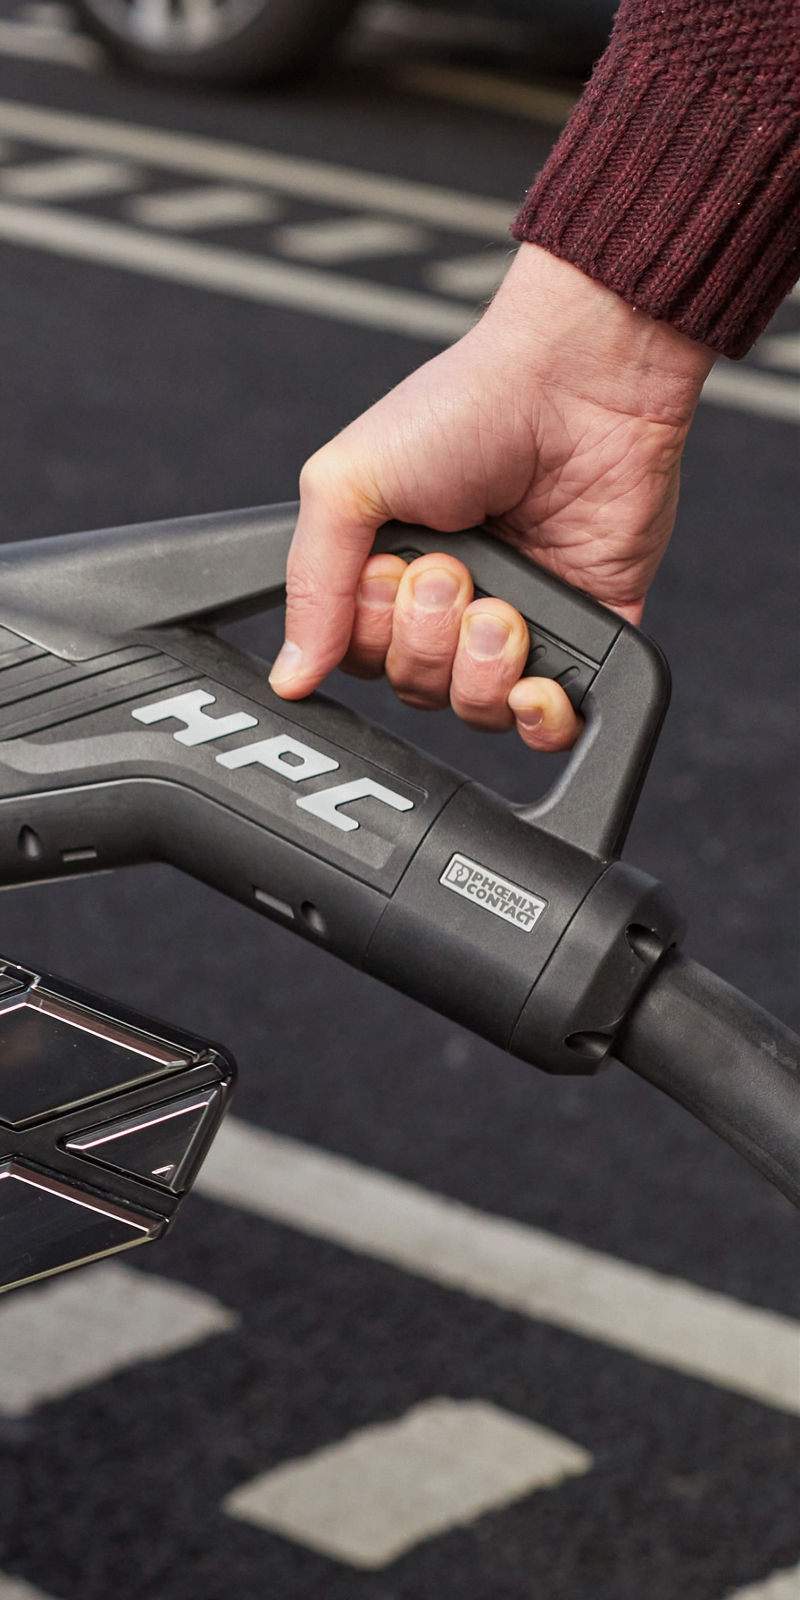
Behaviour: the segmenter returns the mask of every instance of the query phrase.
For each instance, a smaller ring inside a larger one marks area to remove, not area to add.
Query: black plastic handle
[[[66,660],[82,661],[119,647],[119,638],[182,622],[212,625],[280,604],[285,594],[286,560],[299,508],[290,504],[11,545],[0,551],[0,623]],[[391,523],[378,533],[375,549],[412,556],[445,548],[468,566],[478,591],[510,601],[526,619],[532,637],[528,671],[557,680],[586,719],[586,727],[562,778],[541,803],[522,811],[523,816],[591,854],[608,860],[620,851],[669,700],[669,674],[663,656],[646,637],[603,606],[548,573],[482,529],[445,535],[419,527]]]
[[[586,728],[561,779],[541,802],[523,810],[521,814],[556,836],[606,860],[621,851],[669,702],[670,676],[665,658],[652,641],[604,606],[550,574],[487,531],[476,529],[445,536],[424,528],[393,523],[380,530],[374,548],[410,558],[444,549],[467,565],[478,593],[490,594],[513,604],[527,623],[532,643],[525,674],[547,677],[559,682],[575,707],[586,717]]]

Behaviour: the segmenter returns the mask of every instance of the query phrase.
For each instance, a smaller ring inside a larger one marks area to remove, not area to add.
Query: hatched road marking
[[[438,341],[456,339],[467,330],[473,320],[463,306],[409,290],[399,290],[229,249],[153,236],[124,224],[0,200],[0,238],[49,250],[58,255],[91,260],[141,274],[196,287],[216,289],[252,301],[280,305],[326,317]]]
[[[348,219],[323,220],[282,227],[272,235],[272,244],[280,253],[292,257],[332,264],[340,261],[421,252],[428,242],[426,234],[417,227],[368,217],[355,217]]]
[[[784,1572],[776,1574],[771,1578],[748,1587],[729,1596],[727,1600],[800,1600],[800,1566]],[[2,1594],[0,1590],[0,1600],[2,1600]]]
[[[0,1573],[0,1600],[54,1600],[54,1597],[44,1595],[42,1591],[34,1588],[22,1580],[4,1577]]]
[[[767,336],[760,342],[759,349],[761,357],[767,361],[786,368],[800,371],[800,333]]]
[[[390,1564],[425,1539],[473,1522],[481,1515],[590,1470],[593,1457],[571,1441],[484,1401],[437,1398],[421,1403],[400,1419],[361,1428],[340,1442],[325,1447],[300,1460],[287,1462],[232,1491],[222,1505],[230,1515],[284,1536],[328,1556],[361,1569],[375,1570]]]
[[[96,70],[105,63],[106,58],[100,46],[88,38],[48,27],[0,19],[0,54],[19,58],[54,62],[88,70]]]
[[[512,208],[504,202],[300,157],[287,156],[240,145],[149,128],[134,124],[53,111],[8,100],[0,100],[0,133],[69,149],[81,148],[206,177],[262,186],[326,204],[358,207],[444,228],[497,239],[507,234]]]
[[[558,128],[564,126],[577,101],[577,96],[567,90],[556,89],[546,85],[507,78],[503,75],[432,63],[421,63],[402,66],[392,72],[392,83],[401,90],[474,106],[532,120]]]
[[[18,1291],[0,1304],[0,1414],[22,1417],[38,1406],[88,1386],[138,1362],[170,1355],[238,1325],[236,1315],[194,1288],[141,1274],[116,1263],[105,1263],[59,1278],[46,1286]]]
[[[786,377],[766,375],[754,370],[719,361],[705,381],[701,398],[722,403],[735,409],[753,412],[780,420],[800,423],[800,383]]]
[[[70,157],[47,161],[27,162],[4,168],[0,173],[0,187],[7,195],[38,201],[69,200],[128,191],[140,185],[144,179],[141,172],[123,163],[95,158]]]
[[[451,293],[475,300],[494,294],[510,266],[515,250],[509,243],[504,251],[486,249],[475,255],[448,260],[432,261],[424,270],[425,280],[438,292]]]
[[[800,1414],[800,1325],[793,1320],[612,1257],[509,1219],[489,1215],[410,1183],[228,1117],[198,1178],[197,1188],[207,1196],[337,1244],[436,1282],[793,1414]]]
[[[276,229],[260,254],[165,238],[164,228],[202,226],[203,190],[185,192],[179,205],[173,194],[147,194],[124,203],[129,216],[135,203],[137,217],[163,230],[160,237],[124,222],[61,210],[59,214],[21,200],[0,204],[0,239],[212,291],[445,344],[459,338],[476,320],[473,309],[424,289],[427,282],[461,296],[485,295],[493,286],[496,268],[473,254],[442,261],[419,259],[421,289],[396,287],[313,267],[299,267],[274,258],[282,247],[321,260],[327,243],[327,259],[353,259],[375,253],[406,254],[423,250],[428,237],[421,232],[419,245],[412,244],[414,226],[428,225],[434,234],[461,233],[507,245],[511,204],[382,175],[212,140],[1,100],[0,135],[77,152],[93,152],[111,167],[116,159],[215,180],[235,192],[267,190],[272,206],[274,193],[346,209],[350,217]],[[800,421],[800,382],[720,361],[705,384],[703,399],[779,420]],[[226,203],[234,214],[243,201],[215,199],[216,219],[206,218],[205,226],[222,225]],[[170,201],[185,220],[168,222]],[[198,207],[201,220],[185,222]],[[225,221],[244,220],[232,214]]]
[[[126,202],[125,210],[134,221],[150,227],[187,231],[271,220],[279,214],[279,207],[268,195],[249,190],[217,185],[133,196]]]

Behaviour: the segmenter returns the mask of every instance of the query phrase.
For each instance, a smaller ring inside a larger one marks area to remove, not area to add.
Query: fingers
[[[540,751],[553,752],[570,749],[583,729],[583,720],[574,710],[563,688],[551,679],[539,678],[522,678],[513,686],[508,698],[508,707],[513,716],[519,735],[530,748]]]
[[[287,699],[299,698],[311,692],[344,656],[352,633],[357,582],[378,527],[385,518],[381,510],[342,485],[342,478],[335,466],[326,466],[322,454],[308,461],[301,477],[301,506],[287,566],[287,597],[285,642],[269,677],[274,690]]]
[[[463,613],[458,646],[453,663],[450,698],[453,709],[469,725],[485,731],[503,731],[514,726],[514,717],[508,706],[509,693],[523,670],[531,646],[526,624],[513,607],[500,600],[486,598],[473,602]]]
[[[356,676],[375,678],[385,671],[400,699],[419,709],[440,709],[450,703],[462,720],[483,731],[501,731],[515,727],[528,747],[548,752],[570,748],[583,727],[562,687],[549,679],[521,678],[531,645],[527,625],[513,607],[498,599],[483,598],[473,602],[470,575],[461,563],[442,552],[425,556],[407,565],[396,555],[371,556],[364,565],[357,590],[352,636],[343,667]]]
[[[400,557],[386,554],[370,557],[363,568],[356,593],[353,627],[348,651],[341,664],[343,669],[351,675],[369,679],[384,676],[386,658],[392,637],[395,604],[401,580],[408,565]]]
[[[395,604],[391,637],[386,656],[386,673],[396,693],[405,703],[425,709],[440,709],[448,705],[451,679],[463,614],[472,596],[472,581],[464,565],[449,555],[439,553],[420,558],[408,566],[399,585]]]
[[[561,686],[548,679],[520,678],[530,649],[527,626],[513,607],[497,599],[472,600],[471,577],[460,562],[442,552],[407,564],[391,554],[366,558],[380,518],[365,505],[339,503],[323,494],[321,477],[307,471],[287,577],[286,641],[269,678],[278,693],[291,700],[309,693],[338,662],[360,677],[378,677],[385,670],[398,696],[410,705],[435,710],[450,704],[461,718],[478,729],[497,732],[515,726],[525,744],[537,750],[556,751],[571,747],[582,726]]]

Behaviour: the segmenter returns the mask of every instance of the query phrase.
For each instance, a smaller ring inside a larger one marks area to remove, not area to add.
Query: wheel
[[[312,61],[343,25],[359,0],[74,0],[82,24],[117,59],[140,70],[162,76],[210,82],[261,81],[285,75]]]

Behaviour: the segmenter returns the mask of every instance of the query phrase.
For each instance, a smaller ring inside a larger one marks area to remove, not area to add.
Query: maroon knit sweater
[[[552,155],[525,200],[513,228],[514,238],[536,243],[612,289],[632,305],[729,357],[744,355],[800,272],[800,13],[799,0],[622,0],[610,42]]]

